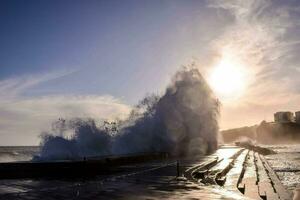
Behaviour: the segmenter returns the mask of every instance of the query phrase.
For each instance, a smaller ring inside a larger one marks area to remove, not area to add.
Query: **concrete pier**
[[[278,178],[276,174],[269,165],[264,156],[257,153],[251,150],[230,147],[231,153],[217,152],[218,156],[217,161],[210,160],[212,164],[205,172],[200,168],[192,167],[200,170],[193,170],[191,174],[190,169],[186,170],[186,177],[191,177],[194,182],[198,177],[197,181],[206,184],[216,184],[231,192],[241,194],[246,197],[252,199],[268,199],[277,200],[282,199],[287,200],[292,199],[292,194],[287,190],[284,187]],[[198,176],[199,172],[202,176]]]
[[[264,157],[254,151],[235,146],[223,146],[215,153],[209,156],[194,158],[167,158],[162,160],[128,163],[117,166],[115,171],[107,174],[103,171],[92,178],[85,179],[73,177],[72,179],[46,179],[42,178],[12,179],[6,179],[0,180],[0,199],[53,199],[57,200],[64,199],[203,199],[261,199],[266,200],[287,199],[292,199],[291,194],[283,187],[276,174],[272,169]]]

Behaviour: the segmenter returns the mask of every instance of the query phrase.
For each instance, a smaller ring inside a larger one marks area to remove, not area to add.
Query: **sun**
[[[219,97],[224,100],[229,99],[234,99],[241,96],[243,93],[245,89],[246,85],[246,72],[244,67],[233,59],[227,58],[226,57],[221,59],[219,63],[215,66],[211,72],[209,79],[209,82],[213,90],[216,94]]]

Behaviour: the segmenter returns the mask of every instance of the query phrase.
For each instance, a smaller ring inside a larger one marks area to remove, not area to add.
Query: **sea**
[[[33,157],[33,156],[37,155],[40,149],[40,147],[38,146],[0,146],[0,161],[1,163],[6,162],[13,162],[26,161],[30,161]]]

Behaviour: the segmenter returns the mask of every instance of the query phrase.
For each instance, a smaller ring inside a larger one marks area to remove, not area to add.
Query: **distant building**
[[[276,112],[274,115],[274,121],[278,123],[281,123],[294,122],[294,114],[291,112]],[[298,117],[300,118],[300,113],[298,113]]]
[[[296,111],[298,112],[295,112],[295,121],[296,123],[300,124],[300,111]]]

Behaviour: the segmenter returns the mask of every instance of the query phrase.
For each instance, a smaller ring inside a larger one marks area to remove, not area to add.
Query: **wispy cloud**
[[[300,4],[294,1],[248,0],[250,1],[239,0],[233,1],[219,0],[208,1],[209,7],[229,13],[232,18],[232,24],[228,26],[226,31],[217,38],[212,44],[213,47],[220,55],[228,53],[238,58],[248,70],[248,87],[244,96],[236,103],[224,105],[223,127],[231,127],[251,123],[258,122],[263,119],[266,114],[268,120],[272,120],[272,114],[277,110],[300,109],[296,107],[300,101],[300,90],[298,89],[300,85],[299,73],[300,59],[298,55],[300,50],[300,28],[299,23],[300,9]],[[241,116],[241,113],[247,113],[248,121],[242,118],[233,120],[233,116]]]
[[[9,100],[13,100],[14,98],[18,98],[27,90],[41,83],[48,81],[57,79],[70,74],[74,72],[75,71],[66,70],[62,71],[57,71],[48,73],[38,74],[29,74],[10,78],[2,80],[0,80],[0,101]]]
[[[130,112],[130,107],[114,97],[107,95],[100,96],[94,95],[87,95],[83,96],[79,95],[58,95],[31,97],[24,97],[22,94],[33,87],[46,81],[53,80],[69,73],[49,73],[51,74],[33,75],[22,76],[0,81],[0,117],[0,134],[1,138],[0,145],[26,145],[39,144],[39,136],[43,130],[44,131],[51,129],[51,123],[61,117],[65,118],[80,117],[86,118],[91,117],[99,120],[121,118],[125,117]]]

